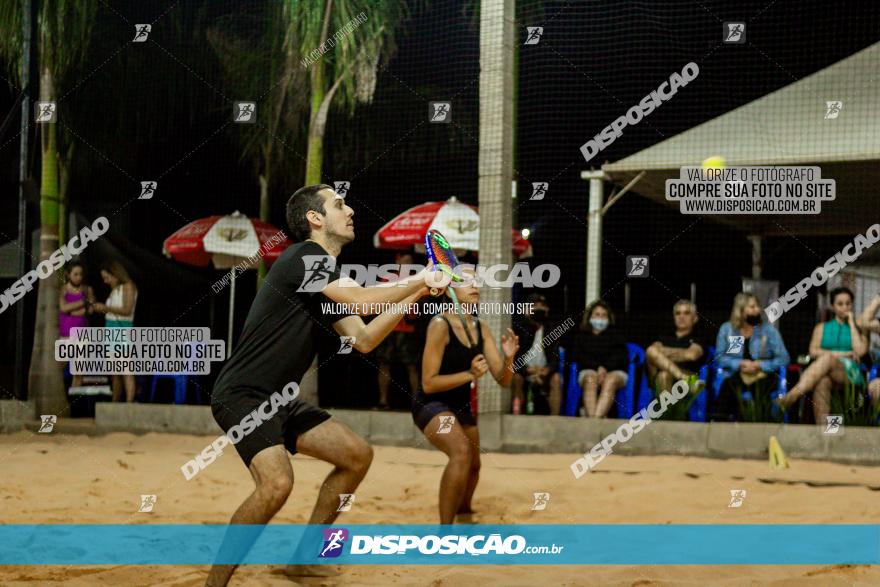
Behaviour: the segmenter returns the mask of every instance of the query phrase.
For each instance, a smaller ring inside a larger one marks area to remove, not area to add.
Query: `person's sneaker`
[[[697,375],[691,375],[685,380],[690,391],[694,395],[699,395],[703,390],[706,386],[706,382],[701,379],[699,379]]]

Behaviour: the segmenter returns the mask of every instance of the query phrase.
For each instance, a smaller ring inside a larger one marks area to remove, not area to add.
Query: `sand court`
[[[491,524],[880,524],[876,504],[880,483],[879,468],[796,460],[788,470],[770,471],[766,461],[705,459],[665,456],[610,456],[595,471],[575,481],[569,467],[575,454],[483,454],[480,485],[475,496],[473,522]],[[5,524],[223,524],[253,486],[238,456],[226,453],[189,482],[184,479],[179,467],[213,439],[207,436],[114,433],[102,436],[20,433],[0,435],[0,454],[4,454],[0,512]],[[880,568],[865,565],[689,566],[683,565],[541,566],[424,566],[347,566],[343,575],[325,584],[364,585],[533,585],[536,578],[548,584],[657,585],[867,585],[880,583]],[[436,450],[377,446],[372,468],[357,492],[352,510],[342,515],[338,524],[436,523],[437,486],[446,458]],[[203,585],[208,566],[54,566],[0,566],[0,584],[131,585]],[[300,455],[293,457],[296,486],[274,523],[304,524],[329,465]],[[271,566],[244,566],[230,584],[293,585]],[[550,501],[544,511],[532,511],[534,492],[550,492]],[[157,495],[152,513],[137,512],[143,494]],[[747,491],[740,507],[729,508],[733,489]]]

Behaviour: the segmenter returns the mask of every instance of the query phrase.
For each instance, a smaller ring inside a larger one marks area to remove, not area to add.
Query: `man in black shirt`
[[[663,336],[646,349],[646,359],[649,376],[655,387],[661,390],[671,390],[673,383],[678,380],[685,379],[698,372],[702,365],[707,346],[703,340],[697,336],[694,329],[698,320],[696,305],[689,300],[679,300],[673,307],[675,330],[675,334],[668,336]]]
[[[525,302],[531,305],[531,314],[513,316],[513,329],[520,339],[520,352],[514,363],[514,376],[511,384],[514,408],[514,413],[559,415],[562,402],[561,380],[558,372],[559,356],[559,341],[555,338],[551,340],[548,335],[555,330],[548,327],[549,306],[545,296],[533,292]],[[532,405],[530,410],[528,400],[530,388],[532,392]]]
[[[272,266],[249,311],[239,343],[219,375],[212,396],[212,412],[252,474],[257,487],[232,516],[231,524],[266,524],[284,504],[293,486],[293,471],[288,453],[300,452],[335,465],[322,485],[308,524],[330,524],[337,516],[340,494],[352,494],[365,475],[373,458],[369,444],[322,409],[295,398],[300,381],[318,352],[319,345],[328,344],[340,349],[341,334],[362,354],[374,349],[406,313],[401,311],[380,313],[367,326],[357,313],[370,313],[369,305],[392,303],[411,305],[429,292],[424,272],[389,286],[364,288],[348,278],[341,278],[335,262],[343,246],[354,240],[353,211],[330,186],[322,184],[300,188],[287,203],[287,221],[296,244],[289,247]],[[226,585],[237,565],[213,565],[206,584],[211,586]],[[299,566],[287,568],[290,575],[321,574],[320,566],[308,568]],[[335,312],[328,304],[345,304],[351,312]],[[275,394],[284,390],[285,404]]]

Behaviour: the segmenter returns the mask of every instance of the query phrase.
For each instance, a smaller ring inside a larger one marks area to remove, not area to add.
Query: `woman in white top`
[[[125,269],[121,264],[115,261],[110,261],[103,264],[101,270],[102,280],[112,289],[105,304],[92,304],[93,311],[105,314],[106,321],[105,326],[109,328],[132,328],[138,290]],[[127,402],[133,402],[136,394],[134,374],[112,375],[113,402],[120,401],[121,383],[124,382]]]

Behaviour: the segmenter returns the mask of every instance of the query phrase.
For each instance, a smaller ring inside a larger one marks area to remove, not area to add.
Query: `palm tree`
[[[66,189],[73,142],[66,132],[59,132],[65,118],[65,106],[59,97],[83,61],[88,50],[97,3],[92,0],[57,0],[53,2],[42,2],[37,17],[37,61],[40,74],[39,101],[57,102],[58,124],[40,124],[39,129],[41,148],[40,192],[40,261],[46,260],[59,247],[59,205]],[[39,414],[59,414],[67,408],[62,372],[54,357],[54,343],[58,334],[58,311],[59,279],[39,279],[34,343],[28,383],[29,398],[34,399]],[[21,83],[22,39],[22,22],[25,3],[17,1],[0,2],[0,28],[4,33],[0,38],[0,57],[7,65],[12,83]]]
[[[376,73],[380,60],[388,60],[395,50],[394,34],[398,26],[408,14],[406,3],[402,0],[310,0],[300,1],[290,0],[292,24],[299,44],[298,53],[303,56],[302,64],[309,72],[309,97],[310,111],[306,171],[306,184],[321,183],[324,139],[330,106],[335,96],[339,95],[339,105],[351,115],[357,102],[370,103],[375,89]]]
[[[270,212],[270,188],[277,175],[289,174],[294,167],[283,163],[297,153],[296,138],[307,108],[306,93],[296,90],[306,84],[306,74],[299,64],[299,49],[292,21],[294,2],[271,2],[246,14],[236,9],[234,13],[217,17],[207,32],[207,37],[226,74],[228,84],[234,91],[234,95],[243,99],[257,100],[257,122],[253,124],[234,124],[230,129],[241,145],[241,158],[252,162],[260,192],[260,218],[268,223]],[[265,273],[265,264],[261,261],[258,286]]]

